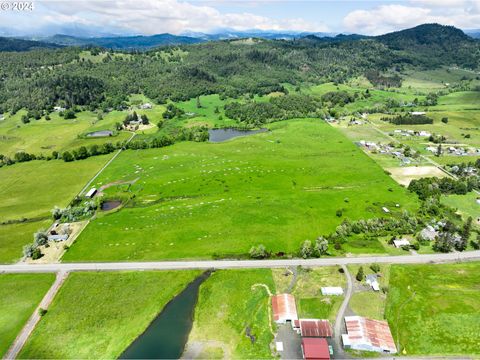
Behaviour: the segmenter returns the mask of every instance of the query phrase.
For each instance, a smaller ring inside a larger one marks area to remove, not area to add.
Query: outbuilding
[[[396,248],[400,248],[404,246],[409,246],[411,245],[409,241],[406,239],[395,239],[397,240],[393,240],[394,245]]]
[[[91,188],[85,195],[85,197],[89,198],[93,198],[97,192],[97,189],[95,188]]]
[[[297,311],[294,296],[290,294],[280,294],[272,296],[271,301],[273,315],[274,321],[278,324],[284,324],[288,321],[293,321],[298,319]]]
[[[307,360],[330,360],[330,353],[328,344],[325,338],[302,338],[302,350],[303,358]]]
[[[320,319],[300,319],[292,324],[297,327],[297,332],[299,332],[302,337],[317,337],[328,338],[332,337],[332,328],[330,323],[328,320]]]
[[[383,353],[389,353],[391,354],[398,353],[388,324],[386,321],[374,320],[358,316],[347,316],[345,319],[347,334],[342,334],[342,342],[345,349],[350,349],[364,351],[373,351]]]
[[[371,288],[375,291],[379,291],[380,289],[377,276],[376,274],[370,274],[366,276],[366,283],[371,286]]]
[[[343,295],[343,288],[341,287],[321,287],[321,291],[322,295],[327,296],[339,296]]]

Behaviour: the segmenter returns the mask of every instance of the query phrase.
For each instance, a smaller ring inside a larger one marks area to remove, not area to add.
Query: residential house
[[[380,291],[380,287],[378,282],[378,278],[376,274],[368,274],[370,275],[366,275],[366,283],[371,286],[371,288],[375,291]]]

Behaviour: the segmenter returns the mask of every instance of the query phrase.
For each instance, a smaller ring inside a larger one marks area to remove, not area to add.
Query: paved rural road
[[[29,319],[17,337],[4,357],[4,359],[14,359],[16,358],[26,342],[36,325],[40,321],[40,316],[38,312],[39,308],[48,309],[48,307],[68,275],[68,273],[62,272],[58,272],[57,276],[55,281],[46,294],[39,305]]]
[[[383,256],[341,257],[310,259],[268,260],[215,260],[181,261],[135,262],[63,263],[41,264],[24,264],[0,265],[0,273],[27,273],[88,271],[111,271],[134,270],[170,270],[193,269],[212,269],[265,268],[278,268],[292,266],[321,266],[375,263],[404,264],[439,263],[447,262],[480,261],[480,250],[474,251],[415,255]]]
[[[353,283],[351,275],[345,265],[341,265],[347,280],[347,287],[345,297],[337,314],[334,327],[334,336],[335,354],[335,358],[340,358],[340,359],[345,357],[345,352],[344,354],[341,338],[341,330],[345,312],[348,306],[351,297],[353,292]]]

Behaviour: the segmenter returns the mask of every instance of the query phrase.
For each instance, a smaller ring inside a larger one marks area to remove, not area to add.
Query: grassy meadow
[[[20,353],[19,358],[96,359],[100,358],[104,359],[117,358],[134,339],[141,334],[166,304],[200,273],[199,271],[167,271],[163,272],[126,272],[74,273],[70,274],[49,308],[48,313],[42,318]]]
[[[272,293],[275,293],[275,286],[270,269],[256,269],[252,270],[219,270],[215,272],[201,285],[198,302],[195,312],[193,327],[189,337],[189,342],[208,342],[215,345],[207,345],[207,353],[215,353],[228,359],[233,358],[271,358],[271,353],[269,345],[273,340],[269,316],[270,300],[264,285],[268,287]],[[256,339],[253,344],[246,335],[247,328],[250,328],[250,332]]]
[[[175,258],[204,258],[245,255],[251,246],[262,243],[273,252],[296,253],[302,241],[332,232],[345,216],[354,219],[383,215],[382,206],[393,208],[398,202],[400,211],[404,209],[415,210],[417,199],[384,174],[383,170],[336,130],[319,120],[293,120],[272,124],[269,132],[236,139],[222,143],[180,143],[167,148],[124,152],[97,179],[96,186],[128,181],[137,180],[133,186],[121,185],[109,187],[105,192],[110,197],[127,193],[136,196],[124,208],[111,214],[99,215],[87,227],[63,258],[67,261],[132,260]],[[342,218],[336,215],[337,210],[342,210]],[[366,247],[357,251],[368,252],[370,248]]]
[[[53,282],[55,278],[55,274],[0,274],[0,357],[4,356],[20,331],[34,311]]]
[[[393,335],[399,347],[399,351],[404,351],[408,355],[479,355],[478,338],[480,331],[480,315],[478,308],[480,301],[480,291],[478,279],[480,268],[480,263],[470,263],[466,264],[418,265],[391,266],[389,291],[387,300],[386,313]]]

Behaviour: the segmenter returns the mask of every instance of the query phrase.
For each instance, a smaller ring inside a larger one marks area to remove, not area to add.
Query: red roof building
[[[299,319],[299,325],[300,333],[302,337],[332,337],[332,328],[328,320],[312,319]]]
[[[303,358],[307,360],[330,360],[330,356],[329,347],[326,339],[322,338],[302,338],[302,348]]]
[[[271,301],[274,321],[277,323],[284,323],[287,321],[291,321],[298,320],[297,312],[296,308],[295,299],[293,295],[289,294],[280,294],[272,296]]]
[[[396,353],[397,351],[388,323],[385,321],[374,320],[357,316],[347,316],[345,319],[347,334],[342,334],[342,341],[345,349],[350,349],[388,353]]]

